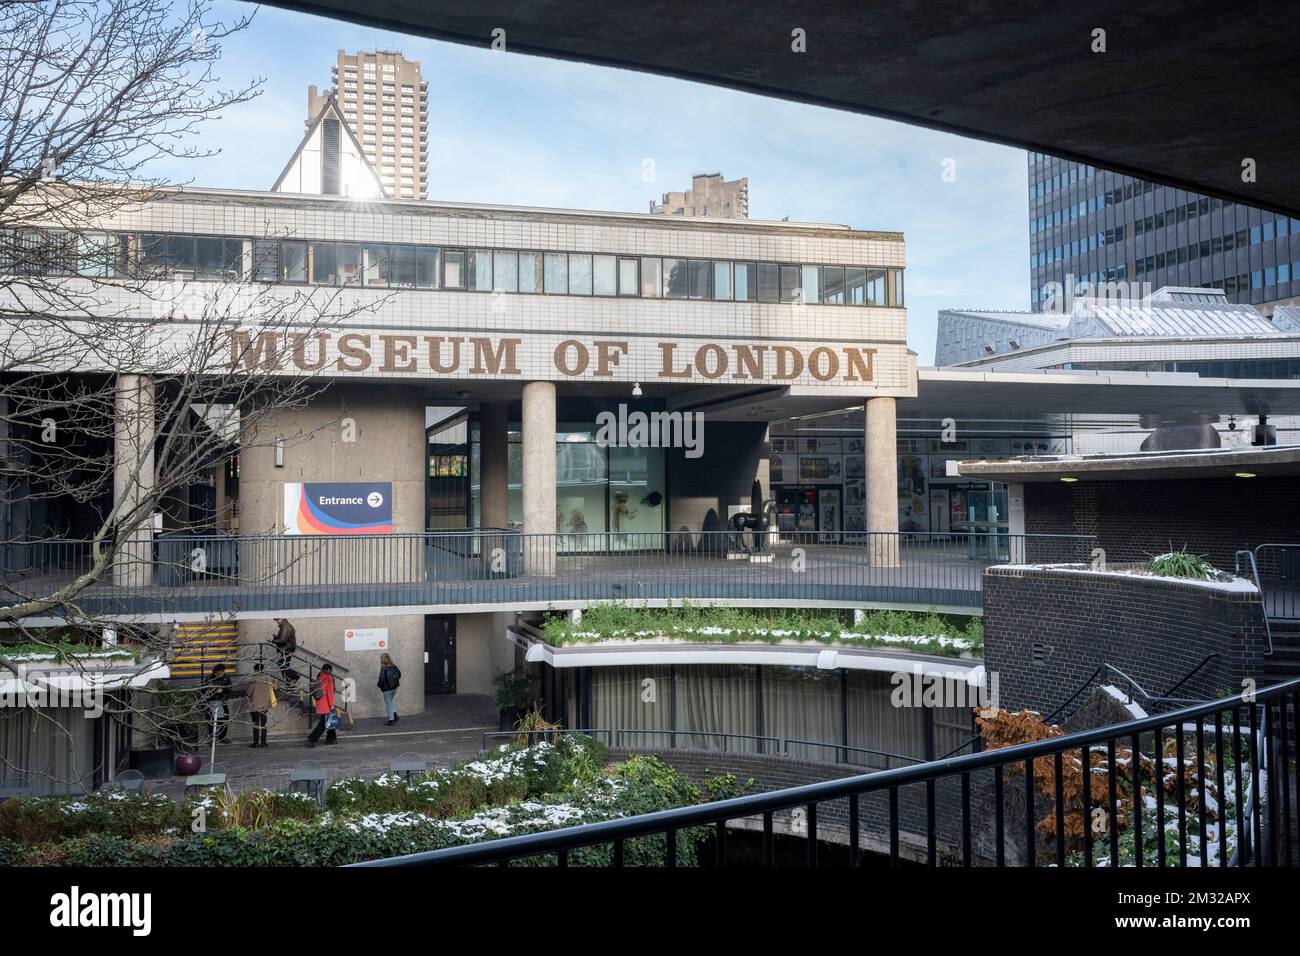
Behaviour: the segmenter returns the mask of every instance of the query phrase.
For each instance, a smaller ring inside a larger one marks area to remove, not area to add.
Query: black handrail
[[[1231,714],[1236,755],[1240,756],[1242,709],[1247,710],[1253,730],[1262,707],[1267,779],[1270,797],[1277,793],[1277,762],[1271,758],[1275,735],[1286,752],[1289,695],[1292,715],[1300,715],[1300,677],[1249,695],[1245,693],[1111,726],[911,766],[635,816],[356,864],[360,866],[412,866],[505,863],[513,859],[557,852],[564,860],[572,849],[614,843],[616,865],[622,857],[618,850],[626,839],[665,834],[668,854],[676,854],[674,834],[691,827],[714,825],[723,840],[728,821],[763,815],[765,839],[770,840],[772,813],[806,807],[809,821],[805,836],[811,844],[816,842],[816,806],[828,800],[850,800],[852,858],[857,863],[857,812],[861,796],[884,792],[889,794],[890,862],[899,860],[899,792],[902,787],[926,783],[928,818],[933,820],[935,781],[960,776],[967,796],[971,773],[993,769],[999,797],[1006,767],[1023,774],[1030,795],[1036,758],[1060,758],[1069,750],[1087,751],[1089,768],[1094,747],[1105,744],[1110,766],[1110,849],[1112,866],[1119,863],[1116,786],[1116,744],[1122,741],[1139,751],[1142,736],[1173,727],[1181,742],[1186,724],[1195,722],[1198,765],[1204,754],[1204,718],[1213,716],[1212,733],[1222,753],[1224,714]],[[1286,835],[1283,846],[1287,861],[1291,860],[1290,817],[1294,809],[1286,797],[1288,761],[1282,761],[1280,806]],[[1271,862],[1277,863],[1277,826],[1267,827]],[[1027,833],[1033,835],[1036,810],[1033,799],[1026,801]],[[968,845],[971,817],[968,799],[965,804],[963,843]],[[1251,759],[1250,773],[1257,785],[1263,760]],[[1185,814],[1179,812],[1179,836],[1185,848],[1187,832]],[[1243,809],[1238,803],[1238,839],[1249,838],[1249,828],[1240,826]],[[1001,799],[996,805],[999,838],[1004,834]],[[1064,842],[1057,840],[1057,864],[1065,863]],[[931,826],[929,862],[934,863],[934,830]],[[1202,864],[1209,859],[1202,826]],[[1279,808],[1277,799],[1270,799],[1270,821]],[[1219,865],[1227,866],[1226,847],[1220,847]],[[1203,781],[1198,805],[1205,806]],[[1063,812],[1057,804],[1058,833]],[[1032,843],[1026,863],[1034,864]],[[1141,761],[1131,760],[1136,775]],[[1279,704],[1279,717],[1274,717],[1274,704]],[[1257,866],[1263,854],[1253,853]],[[1181,776],[1183,751],[1178,757]]]

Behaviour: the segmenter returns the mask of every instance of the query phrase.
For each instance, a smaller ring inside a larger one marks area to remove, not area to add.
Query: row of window
[[[1152,269],[1183,264],[1197,259],[1259,244],[1263,241],[1287,235],[1287,220],[1278,220],[1276,232],[1270,222],[1266,231],[1257,226],[1248,231],[1244,229],[1157,253],[1145,259],[1154,263]],[[1031,268],[1039,268],[1123,241],[1134,236],[1135,223],[1115,228],[1031,254]]]
[[[1213,281],[1199,283],[1200,288],[1221,288],[1229,298],[1237,294],[1270,288],[1300,280],[1300,260],[1233,276],[1229,276]],[[1119,264],[1097,272],[1076,276],[1076,282],[1096,285],[1103,282],[1123,281],[1131,276],[1135,278],[1155,272],[1167,266],[1159,266],[1157,257],[1147,257],[1136,262]],[[1047,285],[1031,290],[1031,299],[1034,304],[1047,301],[1055,289]],[[1082,295],[1082,285],[1076,292]]]
[[[228,238],[169,234],[73,234],[59,231],[23,230],[0,241],[0,271],[111,277],[133,275],[163,276],[181,280],[239,281],[513,293],[882,306],[903,306],[903,270],[840,266],[474,248],[454,248],[376,243]]]

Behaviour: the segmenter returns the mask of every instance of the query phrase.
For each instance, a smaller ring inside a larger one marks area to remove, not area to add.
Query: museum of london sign
[[[316,332],[301,334],[238,330],[230,332],[230,365],[237,371],[280,370],[337,375],[485,378],[515,377],[524,380],[609,380],[716,383],[820,384],[857,388],[906,383],[880,380],[882,350],[892,366],[906,361],[908,353],[902,344],[807,343],[729,340],[659,340],[640,338],[579,338],[560,335],[442,335],[389,332]]]

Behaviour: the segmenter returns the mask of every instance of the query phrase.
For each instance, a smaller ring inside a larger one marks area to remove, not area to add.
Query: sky
[[[750,218],[841,223],[863,230],[901,231],[906,240],[909,343],[921,365],[933,364],[937,310],[944,308],[1027,309],[1029,292],[1026,155],[1019,150],[879,119],[629,71],[437,42],[272,8],[222,0],[212,10],[226,20],[257,10],[249,28],[224,41],[218,71],[226,87],[264,79],[261,95],[207,123],[195,144],[218,155],[156,167],[155,174],[204,186],[268,190],[303,136],[308,84],[327,89],[338,49],[397,49],[420,64],[429,89],[429,199],[642,212],[665,191],[688,188],[692,172],[722,172],[727,179],[749,177]],[[645,160],[653,160],[654,181],[644,181]]]

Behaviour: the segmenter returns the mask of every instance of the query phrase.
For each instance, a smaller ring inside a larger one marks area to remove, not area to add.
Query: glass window
[[[277,281],[279,276],[279,242],[275,240],[254,240],[252,254],[252,281],[273,283]]]
[[[465,250],[443,250],[443,289],[465,290],[465,260],[466,254]]]
[[[522,293],[540,293],[543,289],[543,264],[542,257],[534,252],[518,252],[519,267],[518,290]]]
[[[569,286],[568,281],[568,256],[563,253],[544,253],[544,291],[548,294],[567,294]]]
[[[867,294],[866,301],[867,305],[879,306],[885,304],[885,270],[869,270],[867,276]]]
[[[713,298],[720,300],[730,300],[732,296],[732,268],[730,262],[716,261],[713,264]]]
[[[337,282],[337,260],[335,244],[330,242],[311,242],[309,246],[311,274],[311,281],[316,284],[333,285]]]
[[[663,294],[662,275],[662,260],[657,257],[647,257],[641,259],[640,266],[641,295],[645,297],[661,298]]]
[[[414,288],[417,284],[415,257],[415,247],[406,245],[389,247],[390,261],[390,281],[392,286],[403,288]]]
[[[903,306],[905,303],[904,288],[904,270],[892,270],[893,282],[893,296],[890,304],[896,306]]]
[[[284,241],[281,245],[281,278],[283,282],[302,283],[307,281],[307,254],[306,243],[301,241]]]
[[[594,295],[613,296],[617,293],[616,276],[616,257],[598,255],[593,257],[593,291]]]
[[[494,252],[493,289],[509,293],[518,292],[518,255],[515,251],[503,251]]]
[[[590,295],[592,291],[592,256],[588,254],[570,254],[569,259],[569,293],[577,295]]]
[[[689,297],[693,299],[704,299],[709,297],[711,264],[708,260],[691,260],[689,264],[690,282]]]
[[[421,288],[438,288],[439,282],[440,249],[436,247],[416,247],[415,254],[417,284]]]
[[[688,277],[689,269],[687,259],[665,258],[663,262],[664,286],[664,294],[666,298],[685,299],[688,295]]]
[[[78,238],[77,273],[83,276],[94,277],[106,277],[114,274],[114,250],[116,245],[112,236],[105,233],[88,233]]]
[[[341,285],[359,285],[362,280],[362,249],[360,244],[352,243],[340,243],[336,245],[337,263],[337,283]]]
[[[364,284],[373,287],[388,287],[390,278],[390,258],[388,246],[376,244],[365,244],[364,249]]]
[[[822,268],[822,301],[827,304],[844,304],[845,300],[844,273],[844,268],[837,266],[827,266]]]
[[[846,298],[849,305],[866,305],[866,267],[845,267]]]
[[[737,301],[754,301],[756,292],[756,267],[754,263],[735,263],[733,267],[734,283],[734,296]]]
[[[780,298],[782,302],[791,302],[795,301],[797,291],[800,287],[801,281],[801,271],[799,266],[782,264],[780,268]]]
[[[484,249],[470,249],[467,255],[468,288],[473,291],[484,292],[492,292],[492,261],[493,255],[492,250]]]
[[[801,271],[801,287],[804,302],[815,304],[821,302],[820,278],[820,268],[816,266],[804,265]]]
[[[637,296],[639,291],[638,260],[634,258],[619,258],[618,263],[618,294],[624,296]]]
[[[779,292],[780,268],[776,263],[760,262],[757,266],[757,297],[759,302],[778,302],[780,297]]]

